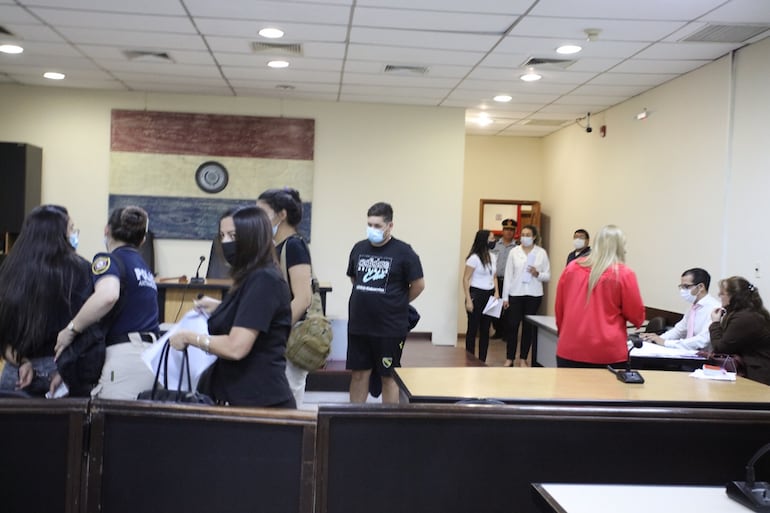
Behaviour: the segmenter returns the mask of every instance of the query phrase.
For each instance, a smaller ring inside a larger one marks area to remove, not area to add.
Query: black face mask
[[[488,248],[489,250],[493,250],[494,249],[496,245],[496,241],[488,241]]]
[[[221,244],[224,257],[226,261],[230,266],[234,266],[235,259],[236,255],[236,241],[231,241],[227,242],[224,242]]]

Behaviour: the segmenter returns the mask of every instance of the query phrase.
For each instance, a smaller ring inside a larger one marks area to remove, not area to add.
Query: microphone
[[[616,377],[621,382],[629,384],[644,384],[644,379],[638,371],[631,370],[630,365],[630,353],[633,348],[641,348],[643,345],[643,341],[640,335],[636,333],[634,333],[628,336],[633,345],[629,350],[626,365],[626,371],[618,371],[610,366],[606,366]]]
[[[199,274],[200,269],[202,265],[205,260],[205,256],[200,256],[200,261],[196,270],[196,272],[195,277],[190,279],[190,284],[203,284],[205,281],[205,279],[200,277]]]
[[[746,482],[732,481],[727,483],[726,492],[729,497],[754,511],[761,512],[770,512],[770,484],[767,482],[755,482],[755,470],[754,466],[758,459],[768,452],[770,452],[770,442],[759,449],[752,457],[747,464],[746,469]]]

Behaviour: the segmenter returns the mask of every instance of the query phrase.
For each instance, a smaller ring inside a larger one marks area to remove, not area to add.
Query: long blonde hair
[[[617,264],[621,263],[625,263],[626,245],[626,240],[625,236],[620,228],[614,225],[605,225],[600,231],[596,237],[590,253],[585,260],[578,261],[578,265],[591,268],[590,273],[586,301],[590,300],[591,295],[598,282],[603,274],[608,268],[613,267],[614,272],[617,273]]]

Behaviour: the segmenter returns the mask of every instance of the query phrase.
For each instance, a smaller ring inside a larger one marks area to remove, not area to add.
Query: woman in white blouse
[[[473,244],[465,263],[465,269],[463,277],[463,285],[465,300],[465,304],[468,320],[466,334],[466,351],[472,355],[475,355],[475,338],[479,331],[479,356],[480,361],[486,361],[489,339],[490,317],[482,313],[490,297],[500,298],[495,277],[496,263],[496,255],[490,252],[496,242],[490,230],[479,230],[476,234]]]
[[[546,251],[538,245],[539,241],[539,234],[537,228],[532,225],[526,225],[521,229],[520,245],[511,250],[506,263],[502,295],[503,299],[503,308],[510,309],[508,316],[510,324],[508,334],[505,366],[510,367],[514,364],[518,342],[518,332],[525,315],[535,315],[542,301],[543,291],[543,283],[550,280],[550,264]],[[535,327],[526,322],[522,327],[520,354],[520,366],[528,366],[527,360],[535,331]]]

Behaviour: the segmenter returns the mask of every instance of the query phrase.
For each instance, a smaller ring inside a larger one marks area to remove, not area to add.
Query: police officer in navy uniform
[[[114,209],[105,228],[105,242],[108,252],[99,253],[94,257],[91,268],[94,292],[64,330],[59,333],[56,346],[57,357],[72,342],[76,335],[100,320],[105,324],[106,338],[106,356],[99,384],[92,390],[92,396],[110,399],[135,399],[139,393],[152,387],[154,380],[154,372],[148,368],[141,357],[142,352],[156,340],[159,328],[157,290],[153,274],[138,251],[145,238],[149,221],[147,213],[141,207],[129,206]]]

